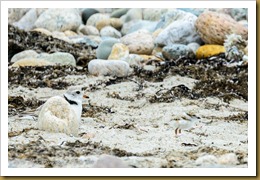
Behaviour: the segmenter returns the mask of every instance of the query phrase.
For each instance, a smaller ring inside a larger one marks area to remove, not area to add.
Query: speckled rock
[[[225,49],[224,46],[218,45],[204,45],[200,47],[199,47],[196,52],[196,58],[199,59],[205,58],[220,54],[221,53],[225,53]]]
[[[90,16],[92,16],[92,15],[100,12],[95,9],[91,8],[87,8],[83,10],[82,13],[82,18],[83,24],[87,24],[86,23]]]
[[[130,69],[129,65],[127,62],[119,60],[108,60],[94,59],[96,60],[91,60],[88,64],[88,70],[90,74],[97,76],[103,75],[104,76],[110,76],[121,77],[125,77],[129,75]]]
[[[17,67],[32,66],[41,66],[54,65],[54,64],[48,61],[40,59],[33,58],[29,58],[27,59],[21,59],[15,62],[12,66],[13,67]]]
[[[196,57],[195,56],[193,52],[188,46],[181,44],[174,44],[172,45],[171,45],[163,47],[162,52],[163,57],[167,59],[171,59],[175,60],[181,57],[192,58]]]
[[[38,28],[44,28],[49,30],[50,31],[58,31],[75,30],[78,28],[81,23],[81,18],[77,9],[67,9],[55,8],[52,8],[48,9],[40,15],[36,22],[35,21],[35,26]]]
[[[248,29],[242,25],[237,22],[229,16],[225,14],[221,14],[221,13],[207,11],[207,12],[202,13],[198,18],[195,25],[200,36],[205,43],[210,44],[216,44],[223,45],[224,41],[225,40],[227,35],[229,35],[233,33],[238,35],[242,35],[243,39],[248,39]]]
[[[140,29],[146,30],[152,33],[153,32],[154,32],[157,25],[157,22],[150,21],[144,20],[133,20],[135,21],[131,21],[123,24],[121,31],[123,35],[124,35],[134,32],[138,30],[142,30]]]
[[[124,22],[128,22],[134,20],[141,20],[143,15],[142,14],[142,8],[131,8],[126,14],[120,17],[120,19]]]
[[[111,13],[110,17],[115,18],[119,18],[124,15],[129,11],[129,8],[120,8],[116,10]]]
[[[102,20],[108,20],[109,19],[109,15],[107,14],[95,13],[97,14],[93,14],[92,17],[91,15],[87,21],[86,25],[90,25],[96,27],[97,22],[101,21]]]
[[[12,57],[11,62],[17,62],[18,60],[32,58],[32,59],[37,57],[38,53],[36,51],[32,50],[26,50],[21,52],[20,52],[16,54]]]
[[[105,26],[107,27],[102,28],[100,32],[101,37],[110,37],[117,38],[121,38],[121,36],[122,36],[120,32],[114,28],[110,26]]]
[[[75,136],[77,136],[78,135],[79,123],[77,115],[75,111],[71,108],[69,103],[63,98],[59,96],[55,96],[47,100],[46,102],[41,109],[38,119],[38,123],[37,125],[40,130],[42,130],[59,133],[65,133],[69,135],[71,134]]]
[[[151,54],[154,47],[153,39],[151,34],[148,31],[144,30],[141,30],[128,34],[125,36],[121,38],[121,42],[126,45],[127,45],[130,51],[130,53],[139,54],[144,54],[149,55]]]
[[[160,45],[169,45],[177,43],[182,44],[188,44],[192,42],[194,42],[201,43],[201,39],[197,32],[196,32],[194,24],[195,24],[195,20],[193,21],[187,21],[179,20],[173,22],[158,35],[155,39],[155,43],[159,44]]]
[[[191,42],[193,43],[189,43],[187,46],[192,50],[195,55],[197,51],[200,46],[201,45],[195,42]]]
[[[119,18],[111,18],[109,19],[102,19],[104,20],[97,21],[96,26],[97,29],[100,30],[106,26],[111,26],[115,28],[116,29],[120,29],[122,27],[123,23]]]
[[[93,35],[98,36],[99,34],[99,32],[97,28],[93,26],[89,25],[84,25],[86,26],[82,25],[78,28],[77,32],[80,33],[82,33],[84,35]]]
[[[98,59],[107,59],[109,56],[112,50],[112,48],[114,44],[119,42],[119,40],[114,38],[110,38],[103,40],[99,45],[96,51],[96,55]]]
[[[128,57],[129,53],[129,50],[127,46],[121,43],[117,43],[113,45],[111,53],[108,58],[108,60],[118,60],[116,59],[120,60],[124,58]]]

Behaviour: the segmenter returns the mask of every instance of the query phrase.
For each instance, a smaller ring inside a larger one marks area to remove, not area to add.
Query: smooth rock
[[[204,45],[200,47],[199,47],[197,51],[196,52],[196,58],[199,59],[210,57],[216,55],[223,53],[225,53],[225,49],[224,46],[218,45]]]
[[[98,59],[107,59],[109,56],[112,50],[112,48],[114,44],[119,42],[119,40],[114,38],[110,38],[103,40],[99,45],[96,51],[96,55]]]
[[[241,35],[243,39],[247,40],[248,38],[248,29],[242,25],[237,22],[229,16],[225,14],[207,11],[201,14],[196,21],[195,25],[198,32],[203,41],[207,44],[214,44],[223,45],[224,41],[225,40],[227,35],[233,34]]]
[[[197,51],[200,46],[201,45],[195,42],[191,42],[193,43],[189,43],[187,46],[192,50],[195,55]]]
[[[125,22],[125,23],[133,20],[141,20],[143,15],[142,14],[142,8],[132,8],[124,15],[120,17],[122,18],[119,18]]]
[[[117,43],[113,45],[111,53],[108,58],[108,60],[118,60],[116,59],[120,60],[124,58],[128,57],[129,53],[129,50],[127,46],[121,43]]]
[[[83,10],[82,14],[82,18],[83,24],[87,24],[86,23],[90,16],[92,16],[92,15],[100,12],[95,9],[91,8],[87,8]]]
[[[38,59],[42,59],[52,63],[55,64],[65,65],[69,65],[76,66],[76,61],[74,57],[74,56],[69,53],[63,52],[56,52],[52,54],[44,53],[42,53],[37,56]]]
[[[134,32],[138,30],[146,30],[152,33],[153,32],[154,32],[156,27],[158,23],[156,22],[144,20],[133,20],[135,21],[131,21],[123,24],[121,31],[123,35],[124,35]]]
[[[100,32],[101,37],[110,37],[117,38],[121,38],[121,36],[122,36],[120,32],[114,28],[110,26],[105,26],[107,27],[102,28]]]
[[[13,23],[18,21],[32,8],[8,8],[8,23],[13,24]]]
[[[129,75],[130,69],[129,65],[127,62],[119,60],[110,60],[94,59],[96,60],[91,60],[88,64],[88,70],[90,74],[97,76],[103,75],[104,76],[109,76],[122,77],[126,77]]]
[[[130,53],[139,54],[144,54],[149,55],[152,53],[154,46],[152,35],[147,31],[145,30],[140,30],[132,33],[128,34],[125,36],[121,38],[121,42],[126,45],[127,45],[130,51]]]
[[[19,21],[14,23],[13,25],[19,28],[20,29],[27,31],[31,30],[36,26],[34,25],[38,17],[37,9],[33,8],[29,10]]]
[[[16,54],[12,57],[11,62],[17,62],[19,60],[24,59],[28,59],[32,58],[32,59],[37,57],[38,53],[36,51],[32,50],[26,50],[21,52],[20,52]]]
[[[97,14],[93,14],[92,17],[91,15],[87,21],[86,25],[90,25],[96,27],[97,22],[101,21],[102,20],[108,20],[110,18],[108,14],[95,13]]]
[[[181,57],[192,58],[196,57],[195,56],[193,52],[188,46],[181,44],[174,44],[172,45],[171,45],[163,47],[162,52],[163,57],[170,60],[171,59],[175,60]]]
[[[115,28],[116,29],[121,29],[121,28],[123,24],[123,23],[120,19],[116,18],[112,18],[108,19],[105,19],[98,21],[97,20],[96,27],[99,31],[106,26],[111,26]]]
[[[59,133],[65,133],[69,135],[73,135],[76,136],[78,135],[79,123],[78,118],[76,112],[72,109],[70,104],[63,98],[59,96],[55,96],[45,101],[47,102],[43,105],[39,114],[38,120],[38,124],[37,125],[40,130],[42,130]]]
[[[126,165],[122,160],[115,156],[107,155],[101,155],[101,157],[97,160],[93,166],[93,168],[128,168],[130,167]]]
[[[195,164],[198,165],[204,165],[202,166],[209,165],[214,165],[218,163],[218,160],[216,156],[212,155],[206,155],[201,157],[200,157],[196,159]]]
[[[170,45],[178,43],[181,44],[188,44],[192,42],[202,43],[200,37],[196,31],[195,27],[194,25],[195,21],[187,21],[179,20],[173,22],[158,35],[155,39],[155,43],[156,43],[162,46],[165,45]]]
[[[168,10],[169,9],[161,8],[145,8],[143,11],[143,19],[145,20],[154,21],[158,21],[160,20],[162,15],[166,13]]]
[[[49,9],[48,9],[40,15],[36,22],[35,21],[35,26],[38,28],[42,28],[47,29],[50,31],[62,31],[71,30],[73,31],[77,29],[81,23],[81,18],[77,9],[71,9],[67,8],[63,9],[59,8],[51,8]]]
[[[97,28],[93,26],[89,25],[83,26],[85,25],[81,25],[78,29],[77,32],[79,32],[85,35],[91,35],[98,36],[99,34],[99,32]]]
[[[41,66],[54,65],[54,64],[48,61],[40,59],[29,58],[27,59],[21,59],[15,62],[12,66],[13,67],[17,67],[32,66]]]
[[[110,16],[112,18],[119,18],[124,15],[129,11],[129,8],[120,8],[118,9],[113,11]]]
[[[224,165],[237,165],[239,163],[238,160],[237,155],[234,153],[226,153],[228,154],[221,155],[218,160],[218,163]]]

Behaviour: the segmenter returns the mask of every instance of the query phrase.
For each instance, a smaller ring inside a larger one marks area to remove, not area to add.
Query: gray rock
[[[120,32],[114,28],[110,26],[105,26],[107,27],[102,28],[100,32],[101,37],[105,37],[106,35],[106,37],[121,38],[121,36],[122,36]]]
[[[41,14],[35,23],[35,26],[38,28],[42,28],[47,29],[50,31],[62,31],[70,30],[75,31],[80,25],[82,21],[81,22],[81,18],[77,9],[69,9],[54,8],[50,8]]]
[[[129,10],[125,15],[121,16],[120,20],[121,18],[124,22],[128,22],[134,20],[141,20],[142,18],[142,9],[140,8],[133,8]]]
[[[89,8],[87,8],[83,10],[82,14],[82,18],[83,24],[87,24],[86,23],[90,16],[92,16],[92,15],[100,12],[95,9]]]
[[[121,77],[125,77],[129,75],[130,69],[129,65],[127,62],[119,60],[110,60],[94,59],[96,60],[91,60],[88,64],[88,70],[90,74],[97,76],[110,76]]]
[[[124,15],[129,11],[129,8],[120,8],[116,10],[111,13],[110,17],[113,18],[119,18]]]
[[[93,168],[129,168],[122,160],[115,156],[107,155],[102,155],[95,163],[93,166]]]
[[[128,46],[130,53],[138,54],[142,54],[149,55],[151,54],[154,47],[153,39],[151,34],[148,31],[144,30],[140,30],[132,33],[128,34],[125,36],[121,38],[121,42],[126,45]]]
[[[74,57],[74,56],[69,53],[61,52],[55,52],[57,53],[50,54],[46,53],[42,53],[37,56],[37,59],[43,59],[49,62],[56,64],[65,65],[69,65],[76,66],[76,61]]]
[[[26,59],[35,58],[39,55],[38,54],[36,51],[32,50],[26,50],[21,52],[20,52],[16,54],[12,57],[11,62],[16,62],[21,59]]]
[[[29,8],[8,8],[8,22],[9,24],[13,24],[13,23],[18,21],[31,9]]]
[[[86,26],[82,25],[78,28],[77,32],[79,32],[85,35],[97,35],[95,36],[99,35],[99,32],[97,28],[93,26],[89,25],[84,25]]]
[[[195,42],[191,42],[193,43],[189,43],[187,46],[192,50],[195,55],[197,50],[200,46],[201,45]]]
[[[162,15],[166,13],[168,10],[169,9],[155,8],[147,8],[143,10],[143,19],[145,20],[154,21],[158,21],[160,20]]]
[[[140,29],[146,30],[150,32],[154,32],[156,27],[158,23],[156,22],[144,20],[134,20],[136,21],[131,21],[123,24],[123,26],[121,30],[122,34],[124,35],[134,32],[138,30],[142,30]]]
[[[110,18],[108,14],[95,13],[97,14],[93,14],[92,17],[91,15],[87,21],[86,25],[90,25],[96,27],[97,22],[102,21],[100,20],[105,20]]]
[[[19,28],[20,29],[27,31],[31,30],[35,27],[34,25],[38,17],[37,10],[34,8],[33,8],[29,10],[19,21],[14,23],[13,25]]]
[[[188,44],[192,42],[196,42],[200,44],[202,43],[202,41],[200,37],[196,31],[194,23],[196,22],[194,21],[187,21],[179,20],[173,22],[158,35],[155,39],[155,43],[156,43],[159,45],[169,45],[177,43],[184,44]]]
[[[175,44],[171,45],[163,47],[162,51],[163,57],[167,59],[171,59],[175,60],[181,57],[192,58],[196,57],[195,56],[195,55],[191,49],[187,46],[182,44]]]
[[[99,44],[99,45],[96,51],[96,55],[98,59],[107,59],[111,52],[112,48],[114,44],[119,42],[119,40],[114,38],[108,38],[104,40]]]

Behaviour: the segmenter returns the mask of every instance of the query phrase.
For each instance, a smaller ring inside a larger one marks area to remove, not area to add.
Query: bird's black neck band
[[[70,100],[64,95],[65,100],[70,104],[73,105],[73,104],[77,105],[79,104],[75,101]]]

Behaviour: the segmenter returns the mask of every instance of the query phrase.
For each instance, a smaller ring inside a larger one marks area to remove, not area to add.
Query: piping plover
[[[56,96],[52,97],[45,102],[41,108],[38,119],[38,127],[39,129],[48,131],[53,132],[58,132],[65,133],[71,135],[77,136],[78,134],[79,125],[81,117],[82,109],[82,101],[83,95],[82,91],[78,88],[70,88],[67,92],[62,95],[64,96]]]
[[[181,135],[181,130],[186,130],[191,129],[200,118],[201,117],[195,116],[197,115],[193,112],[189,112],[187,113],[183,113],[183,115],[179,117],[177,117],[173,119],[175,130],[175,134],[176,136]]]

